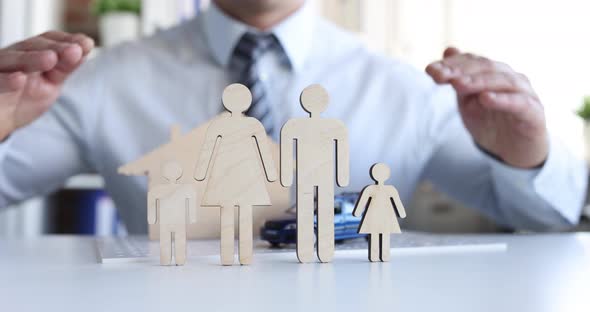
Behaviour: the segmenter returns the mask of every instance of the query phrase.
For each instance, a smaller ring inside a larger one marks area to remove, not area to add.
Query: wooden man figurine
[[[209,172],[201,206],[220,206],[221,230],[221,261],[223,265],[232,265],[234,258],[234,207],[238,206],[239,216],[239,256],[240,264],[251,264],[253,243],[252,220],[252,205],[271,205],[265,182],[265,177],[270,182],[275,181],[277,177],[276,168],[272,158],[270,147],[265,129],[257,119],[245,116],[244,112],[251,106],[252,96],[248,88],[240,84],[232,84],[225,88],[222,98],[223,105],[229,113],[213,120],[208,129],[199,160],[196,166],[194,178],[198,180],[204,180]]]
[[[313,259],[314,239],[314,196],[317,192],[317,251],[318,259],[322,262],[329,262],[333,259],[334,248],[334,166],[337,170],[337,182],[339,186],[346,186],[349,182],[349,147],[347,129],[341,120],[320,118],[320,114],[326,109],[329,101],[329,96],[326,90],[320,85],[311,85],[303,90],[300,97],[300,102],[304,110],[309,113],[309,118],[298,118],[290,120],[284,125],[281,131],[280,157],[281,163],[281,184],[286,187],[292,185],[293,175],[293,143],[295,139],[296,147],[297,234],[297,257],[301,263],[309,262]],[[334,156],[336,156],[336,163],[334,163]]]
[[[390,257],[390,233],[402,233],[396,217],[405,218],[406,216],[405,210],[398,193],[394,186],[383,184],[390,176],[390,169],[386,164],[378,163],[371,167],[371,178],[376,181],[376,184],[365,187],[361,193],[354,210],[352,214],[358,218],[365,209],[363,217],[359,226],[358,233],[364,233],[369,234],[369,260],[373,262],[378,261],[389,261]]]
[[[161,265],[170,265],[172,252],[174,252],[176,265],[184,265],[186,258],[186,226],[187,222],[196,223],[197,203],[197,196],[193,184],[179,184],[178,182],[183,172],[181,166],[175,162],[165,162],[162,168],[162,174],[169,183],[155,186],[148,192],[148,223],[151,224],[159,223],[160,235],[160,261]],[[174,242],[174,250],[172,250],[172,242]]]

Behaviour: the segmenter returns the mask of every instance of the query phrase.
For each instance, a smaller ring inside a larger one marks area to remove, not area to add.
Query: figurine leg
[[[230,204],[226,205],[223,205],[220,210],[221,238],[221,246],[220,250],[221,256],[221,261],[222,265],[232,265],[234,260],[234,206]]]
[[[296,206],[297,224],[296,228],[297,234],[296,251],[299,262],[304,263],[311,262],[313,258],[314,238],[314,200],[313,187],[308,189],[298,185],[297,192],[297,201]]]
[[[171,265],[172,245],[171,243],[172,239],[172,234],[168,229],[164,229],[164,226],[160,225],[160,264],[163,265]]]
[[[176,265],[184,265],[186,261],[186,229],[182,228],[183,229],[177,229],[174,233],[174,243],[175,261]]]
[[[240,264],[245,265],[250,264],[252,260],[253,239],[252,210],[252,205],[240,205],[238,209],[239,209],[239,223],[238,227],[239,233],[239,258]]]
[[[380,239],[381,243],[380,250],[380,257],[381,261],[386,262],[390,260],[390,234],[388,233],[383,233],[385,234],[380,234]]]
[[[380,253],[380,243],[379,234],[376,234],[372,233],[370,234],[369,235],[369,256],[368,254],[369,261],[374,262],[380,261],[380,257],[379,259]]]
[[[317,211],[318,229],[318,257],[321,262],[331,262],[334,255],[334,246],[335,242],[334,229],[334,188],[318,186],[318,195],[317,193],[318,207]]]

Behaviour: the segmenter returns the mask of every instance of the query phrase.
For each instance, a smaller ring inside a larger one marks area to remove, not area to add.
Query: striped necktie
[[[256,118],[262,123],[266,130],[267,134],[272,136],[275,130],[273,113],[269,101],[265,87],[260,77],[257,67],[257,62],[264,53],[273,50],[279,52],[282,63],[288,62],[285,54],[277,38],[272,34],[256,34],[247,32],[242,36],[235,48],[229,65],[236,81],[243,84],[250,89],[252,96],[252,103],[249,109],[244,113],[248,116]]]

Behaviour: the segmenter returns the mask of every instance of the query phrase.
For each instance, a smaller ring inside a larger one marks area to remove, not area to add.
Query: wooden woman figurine
[[[363,217],[359,226],[358,233],[364,233],[369,234],[369,260],[373,262],[378,261],[389,261],[390,255],[390,233],[402,233],[396,217],[403,218],[407,217],[405,211],[397,190],[391,185],[385,185],[384,183],[390,176],[390,169],[386,164],[378,163],[371,167],[370,173],[372,178],[377,184],[365,187],[361,193],[354,210],[352,214],[358,218],[365,209]]]
[[[201,206],[215,206],[220,207],[221,231],[221,261],[223,265],[232,265],[234,258],[234,207],[238,206],[239,216],[239,258],[241,264],[250,264],[252,256],[253,235],[252,228],[252,206],[272,205],[266,188],[265,177],[270,182],[275,181],[277,177],[276,167],[273,161],[267,135],[263,126],[257,119],[245,116],[244,112],[251,106],[252,96],[248,88],[240,84],[232,84],[225,88],[222,98],[223,105],[229,113],[221,116],[213,120],[208,128],[205,141],[195,171],[194,179],[203,180],[208,176]]]

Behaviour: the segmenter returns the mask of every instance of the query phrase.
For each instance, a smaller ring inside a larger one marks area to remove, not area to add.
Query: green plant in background
[[[108,13],[117,12],[125,12],[134,13],[139,15],[141,10],[141,0],[96,0],[94,3],[94,9],[93,7],[94,14],[100,16]]]
[[[588,122],[590,122],[590,96],[586,96],[584,99],[582,106],[577,110],[577,115],[581,117],[583,119]]]

